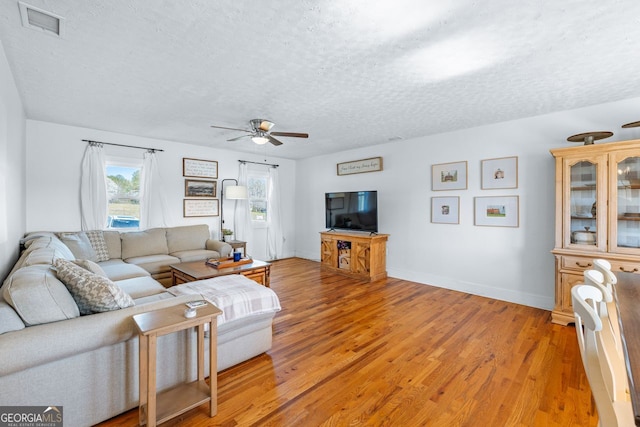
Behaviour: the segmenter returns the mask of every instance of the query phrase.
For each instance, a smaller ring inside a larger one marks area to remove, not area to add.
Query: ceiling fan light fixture
[[[251,138],[253,142],[259,145],[263,145],[267,143],[268,142],[268,138],[264,136],[258,135],[256,136],[254,136]]]
[[[267,132],[271,130],[271,129],[274,125],[275,124],[271,122],[263,119],[259,126],[259,129]]]

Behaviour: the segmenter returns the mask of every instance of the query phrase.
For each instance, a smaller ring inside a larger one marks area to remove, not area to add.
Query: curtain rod
[[[124,147],[131,148],[142,149],[144,150],[164,152],[164,150],[163,149],[159,149],[143,147],[128,145],[113,143],[103,142],[83,139],[82,141],[84,142],[91,143],[96,143],[108,145]]]
[[[270,166],[276,168],[280,166],[277,164],[262,163],[258,162],[242,160],[237,160],[241,163],[248,163],[260,165]]]

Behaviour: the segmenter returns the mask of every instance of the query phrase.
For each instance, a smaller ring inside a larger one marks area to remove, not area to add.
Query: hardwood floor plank
[[[283,309],[274,320],[273,350],[218,374],[218,416],[209,419],[205,407],[197,408],[163,425],[169,426],[422,426],[597,426],[597,418],[580,358],[573,326],[565,327],[550,323],[550,312],[392,278],[370,283],[359,282],[347,277],[321,270],[319,263],[295,258],[275,262],[272,267],[271,287],[279,295]],[[137,426],[137,410],[132,410],[102,424],[102,426]]]

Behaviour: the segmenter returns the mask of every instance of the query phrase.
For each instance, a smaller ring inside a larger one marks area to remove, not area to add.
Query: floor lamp
[[[224,227],[224,221],[223,208],[225,199],[236,200],[242,200],[247,199],[247,187],[238,185],[238,181],[235,179],[223,179],[221,183],[221,188],[220,219],[221,217],[220,226],[220,232],[221,240],[224,240],[224,235],[222,231]],[[228,185],[225,190],[224,181],[233,181],[236,185]],[[235,222],[234,227],[235,229]]]

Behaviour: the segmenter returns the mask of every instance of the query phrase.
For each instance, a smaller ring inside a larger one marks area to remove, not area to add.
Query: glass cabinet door
[[[606,217],[607,213],[606,202],[603,198],[606,193],[606,156],[596,156],[592,158],[565,159],[565,174],[568,178],[565,182],[565,214],[564,241],[565,247],[571,247],[583,250],[606,251]]]
[[[588,161],[580,161],[570,167],[570,204],[571,202],[570,227],[571,232],[570,239],[572,244],[591,246],[595,246],[597,241],[597,191],[596,185],[597,179],[597,165]]]
[[[613,167],[610,177],[611,185],[612,213],[613,219],[612,224],[611,249],[620,252],[636,252],[640,246],[640,157],[628,155],[631,153],[622,152],[613,154],[612,163]]]

